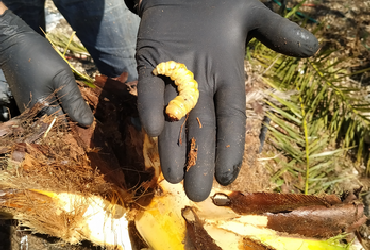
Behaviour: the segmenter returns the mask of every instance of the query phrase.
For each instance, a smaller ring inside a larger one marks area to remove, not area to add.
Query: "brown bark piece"
[[[197,156],[197,152],[198,148],[196,145],[196,140],[197,139],[193,138],[191,140],[191,147],[188,156],[188,160],[187,171],[189,171],[192,166],[196,165]]]
[[[193,245],[194,246],[196,250],[222,250],[222,248],[216,245],[213,239],[204,228],[203,223],[199,218],[194,211],[192,207],[188,206],[186,206],[186,207],[182,209],[182,215],[185,220],[187,228],[188,233]]]
[[[297,210],[293,211],[289,213],[267,214],[268,219],[267,228],[272,229],[279,232],[283,232],[291,234],[297,234],[309,237],[328,238],[344,233],[350,233],[354,231],[362,225],[366,221],[366,217],[363,213],[363,206],[355,204],[343,204],[345,205],[327,207],[323,206],[317,206],[301,207]]]
[[[138,118],[136,90],[137,81],[126,83],[127,77],[127,73],[123,73],[120,77],[113,79],[108,78],[103,75],[97,75],[95,81],[96,89],[81,87],[82,97],[86,99],[93,108],[94,114],[97,120],[89,130],[82,129],[77,126],[74,127],[75,135],[81,146],[87,146],[87,152],[93,168],[98,168],[104,175],[107,181],[121,187],[123,186],[129,189],[136,188],[143,182],[149,179],[150,173],[145,173],[144,158],[142,151],[143,141],[143,134],[141,129],[131,121]]]
[[[239,214],[253,214],[274,213],[293,211],[299,207],[303,206],[320,205],[329,207],[331,205],[338,204],[342,203],[340,199],[334,195],[327,196],[322,198],[311,195],[283,194],[256,193],[254,194],[243,194],[239,191],[235,191],[227,197],[230,199],[230,206],[233,211]]]
[[[281,194],[266,194],[262,193],[252,194],[245,194],[235,191],[228,196],[221,194],[216,194],[213,198],[213,202],[218,205],[230,206],[235,213],[246,215],[247,214],[254,214],[265,215],[268,219],[267,228],[280,232],[291,234],[296,234],[308,237],[327,238],[343,233],[350,233],[357,230],[366,220],[364,213],[364,209],[362,204],[343,202],[335,195],[320,197],[309,195]]]
[[[269,247],[264,245],[259,241],[248,238],[244,238],[243,241],[241,248],[241,249],[246,250],[275,250],[275,248]]]
[[[199,125],[199,128],[202,128],[202,125],[199,118],[198,117],[196,118]]]

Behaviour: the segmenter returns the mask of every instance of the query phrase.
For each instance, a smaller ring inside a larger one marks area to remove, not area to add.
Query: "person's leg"
[[[109,77],[117,77],[123,72],[128,72],[129,76],[128,81],[137,80],[138,76],[135,56],[136,50],[136,43],[139,24],[140,20],[139,17],[131,13],[127,8],[123,0],[54,0],[55,5],[65,18],[69,22],[84,46],[88,49],[99,71]]]
[[[45,31],[45,14],[44,10],[45,0],[2,0],[5,4],[12,12],[20,17],[34,30],[43,36],[42,30]]]

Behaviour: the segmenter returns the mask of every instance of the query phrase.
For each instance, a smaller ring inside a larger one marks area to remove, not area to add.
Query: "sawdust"
[[[190,150],[188,154],[187,171],[189,171],[192,166],[196,165],[197,158],[197,154],[198,148],[196,145],[196,140],[197,139],[193,138],[191,140],[191,146]]]

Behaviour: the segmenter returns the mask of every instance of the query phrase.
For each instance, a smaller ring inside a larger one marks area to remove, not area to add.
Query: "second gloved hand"
[[[88,125],[92,123],[93,117],[91,110],[87,104],[83,99],[75,81],[73,73],[69,67],[57,53],[46,39],[35,32],[20,18],[8,10],[4,14],[0,16],[0,65],[3,70],[16,102],[22,113],[26,106],[31,106],[40,101],[48,100],[48,103],[43,103],[47,106],[44,111],[49,114],[57,112],[61,110],[65,113],[69,115],[72,120],[77,122],[82,125]],[[51,96],[51,99],[46,99]]]

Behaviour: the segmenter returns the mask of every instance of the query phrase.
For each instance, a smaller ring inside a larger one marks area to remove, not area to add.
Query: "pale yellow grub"
[[[175,120],[179,120],[191,111],[195,106],[198,100],[199,96],[198,83],[194,80],[194,76],[192,72],[183,64],[177,63],[173,61],[169,61],[158,64],[156,68],[152,71],[155,75],[162,74],[172,79],[177,87],[179,94],[176,98],[169,102],[166,108],[166,113],[171,119]]]

